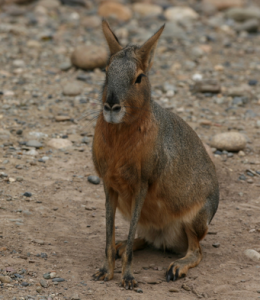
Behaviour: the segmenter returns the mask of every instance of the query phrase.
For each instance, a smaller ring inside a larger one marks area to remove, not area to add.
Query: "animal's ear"
[[[145,72],[148,72],[152,65],[153,61],[154,54],[157,44],[158,40],[164,29],[165,25],[165,23],[155,34],[142,45],[138,52],[141,57],[142,64]]]
[[[108,44],[110,50],[110,54],[112,55],[116,53],[122,49],[122,47],[119,43],[118,39],[111,29],[110,29],[109,25],[107,21],[103,19],[102,24],[103,32]]]

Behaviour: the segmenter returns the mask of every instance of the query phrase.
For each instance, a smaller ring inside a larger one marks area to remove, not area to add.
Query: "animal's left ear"
[[[165,25],[165,23],[155,34],[142,45],[138,52],[141,57],[142,64],[145,72],[148,72],[152,65],[153,61],[154,54],[157,44],[158,40],[164,29]]]

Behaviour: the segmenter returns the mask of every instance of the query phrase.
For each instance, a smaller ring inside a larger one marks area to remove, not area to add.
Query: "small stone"
[[[44,156],[40,159],[44,162],[45,162],[49,160],[50,158],[48,156]]]
[[[55,116],[55,120],[58,122],[69,121],[72,119],[68,116],[64,116],[60,115],[61,116]]]
[[[187,291],[191,291],[191,289],[188,285],[184,284],[183,283],[182,288]]]
[[[22,60],[17,60],[19,59],[13,61],[13,66],[18,67],[24,67],[25,65],[24,61]]]
[[[46,279],[51,279],[50,274],[51,273],[45,273],[44,275],[43,273],[43,278]]]
[[[52,282],[62,282],[66,280],[62,278],[61,278],[54,278],[53,277]]]
[[[96,185],[100,183],[100,178],[97,176],[91,175],[89,177],[88,175],[88,180],[91,184],[92,183]]]
[[[56,272],[51,272],[49,275],[51,279],[55,278],[56,276]]]
[[[54,138],[47,142],[47,144],[48,146],[56,149],[60,149],[70,147],[72,146],[72,142],[70,140],[66,139],[56,139]]]
[[[252,79],[248,81],[248,85],[253,86],[257,85],[258,81],[254,79]]]
[[[178,293],[180,290],[176,288],[171,288],[170,287],[169,292],[174,292]]]
[[[105,18],[110,17],[123,21],[127,21],[131,19],[132,15],[132,13],[130,9],[126,6],[119,3],[108,1],[110,2],[105,2],[100,5],[98,9],[98,13],[100,16]]]
[[[39,286],[36,287],[36,292],[41,293],[42,292],[42,288]]]
[[[198,15],[194,10],[189,7],[184,7],[173,6],[175,7],[171,7],[167,8],[164,14],[167,20],[171,21],[175,21],[175,22],[179,21],[190,20],[194,20],[198,19],[199,16]]]
[[[96,68],[102,68],[106,65],[107,61],[107,52],[105,48],[95,45],[83,45],[75,48],[75,49],[71,55],[71,61],[73,65],[79,68],[87,70],[92,70]]]
[[[238,156],[242,157],[245,156],[245,152],[241,150],[238,152]]]
[[[69,61],[67,62],[62,62],[64,63],[60,64],[59,69],[63,71],[68,71],[72,66],[71,62]]]
[[[80,300],[80,296],[79,298],[78,294],[74,294],[71,298],[71,300]]]
[[[143,293],[143,290],[139,288],[135,288],[137,289],[133,289],[138,293]]]
[[[18,135],[22,135],[23,134],[23,130],[20,129],[16,131],[17,136]]]
[[[48,286],[48,282],[46,280],[42,279],[40,281],[41,286],[45,288],[49,287]]]
[[[0,128],[0,141],[5,141],[10,139],[10,132],[6,130]]]
[[[220,150],[235,151],[243,150],[244,149],[246,145],[246,141],[245,137],[241,134],[237,132],[223,132],[225,133],[221,133],[214,136],[213,137],[210,144],[211,144],[211,147],[214,147]]]
[[[260,261],[260,253],[252,249],[249,249],[245,250],[244,254],[250,259],[257,262]]]
[[[29,286],[29,283],[25,282],[22,282],[21,285],[25,287]]]
[[[82,143],[89,144],[90,142],[90,138],[86,136],[82,138]]]
[[[27,43],[27,47],[32,48],[41,48],[41,43],[35,40],[29,40]]]
[[[221,91],[221,87],[219,83],[215,81],[209,80],[202,80],[204,81],[199,81],[195,83],[194,88],[194,89],[196,92],[205,93],[220,93]]]
[[[44,145],[43,144],[36,140],[31,140],[27,142],[26,143],[27,148],[28,147],[40,148]]]
[[[26,197],[31,197],[32,195],[32,193],[28,192],[26,192],[22,195]]]
[[[214,243],[211,245],[215,248],[219,248],[220,247],[220,243],[218,242]]]
[[[91,16],[87,16],[83,19],[82,24],[82,26],[86,27],[88,29],[96,28],[101,26],[101,18],[97,16],[93,15]]]
[[[63,90],[63,95],[68,96],[75,96],[81,94],[82,90],[83,92],[83,87],[82,83],[81,83],[77,81],[73,82],[68,82],[64,85]]]
[[[260,8],[258,7],[254,7],[250,6],[252,7],[235,7],[228,10],[227,9],[226,16],[227,17],[234,20],[239,22],[243,22],[250,19],[260,19]]]
[[[217,9],[219,10],[223,10],[234,7],[242,7],[244,3],[244,1],[242,0],[203,0],[202,3],[205,4],[209,4],[213,6]]]
[[[32,241],[40,245],[44,245],[45,244],[43,240],[37,239],[35,239]]]
[[[158,5],[147,3],[134,3],[132,6],[133,11],[141,17],[153,17],[158,15],[162,13],[163,11],[162,7]]]
[[[4,276],[0,275],[0,282],[5,283],[11,283],[12,281],[12,279],[8,276]]]
[[[31,149],[31,150],[25,152],[26,155],[35,156],[39,155],[38,154],[38,153],[35,149]]]
[[[245,31],[251,33],[257,33],[259,28],[259,20],[255,19],[251,19],[242,23],[238,23],[234,25],[234,29],[238,32],[242,32]]]

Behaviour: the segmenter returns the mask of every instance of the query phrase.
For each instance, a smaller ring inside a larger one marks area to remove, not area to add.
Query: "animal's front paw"
[[[130,289],[132,290],[133,288],[138,286],[137,282],[131,274],[127,274],[123,276],[121,284],[122,287],[125,287],[125,289]]]
[[[103,281],[101,280],[107,281],[112,279],[113,278],[113,274],[109,273],[106,268],[102,267],[104,268],[99,269],[99,271],[94,274],[93,273],[93,277],[92,275],[93,279],[97,281],[98,280]]]
[[[188,267],[184,265],[178,264],[178,261],[175,262],[170,264],[166,273],[166,281],[169,282],[170,280],[175,281],[180,278],[185,277],[188,270]]]

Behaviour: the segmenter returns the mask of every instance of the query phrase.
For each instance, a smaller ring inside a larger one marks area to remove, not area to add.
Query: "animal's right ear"
[[[118,39],[111,29],[110,29],[109,25],[107,21],[103,19],[102,24],[103,32],[108,44],[110,50],[110,54],[113,55],[119,51],[122,50],[122,46],[119,43]]]

